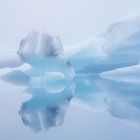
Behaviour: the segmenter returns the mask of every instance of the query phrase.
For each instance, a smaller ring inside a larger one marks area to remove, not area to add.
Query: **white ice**
[[[129,82],[136,83],[140,83],[140,64],[136,65],[135,65],[127,67],[117,69],[110,71],[104,72],[100,74],[101,76],[102,77],[118,81]]]

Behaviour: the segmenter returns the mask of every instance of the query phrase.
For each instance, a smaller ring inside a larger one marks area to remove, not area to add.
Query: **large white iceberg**
[[[26,38],[21,41],[19,49],[17,53],[19,57],[11,58],[14,56],[10,56],[4,61],[0,61],[0,67],[16,67],[24,63],[28,63],[34,66],[39,67],[43,67],[45,64],[48,65],[55,63],[54,65],[64,63],[68,66],[72,65],[76,72],[93,73],[98,73],[119,68],[138,64],[140,59],[140,49],[139,47],[140,43],[139,39],[140,33],[140,10],[133,13],[122,18],[109,26],[109,28],[101,34],[94,37],[88,40],[72,45],[67,45],[63,46],[59,38],[45,33],[40,33],[34,30],[32,30]],[[51,59],[56,58],[58,59]]]
[[[122,18],[109,26],[109,27],[106,31],[99,35],[90,39],[77,44],[72,46],[65,47],[65,49],[70,58],[71,62],[76,70],[76,71],[80,71],[86,73],[86,72],[95,73],[99,73],[105,71],[112,70],[116,68],[119,68],[134,65],[139,63],[140,57],[140,46],[139,48],[140,43],[139,39],[140,33],[140,11],[137,11],[133,13]]]
[[[63,46],[59,38],[48,34],[32,30],[27,37],[22,40],[17,54],[12,54],[7,56],[7,54],[1,55],[2,59],[0,61],[0,68],[5,68],[9,67],[14,70],[0,77],[4,80],[16,85],[23,85],[29,87],[24,91],[31,94],[32,98],[28,101],[23,103],[20,111],[20,115],[24,124],[28,126],[35,131],[42,130],[43,127],[47,129],[54,126],[62,125],[66,109],[69,104],[73,96],[79,101],[87,104],[96,110],[103,110],[107,108],[112,116],[120,118],[129,122],[140,122],[140,112],[139,97],[140,89],[139,85],[140,81],[139,79],[140,63],[139,65],[140,57],[140,43],[139,39],[140,33],[140,13],[138,10],[137,12],[127,16],[119,20],[115,23],[109,26],[107,30],[101,34],[88,40],[72,45]],[[21,70],[22,65],[27,63],[30,67],[25,71]],[[43,121],[44,126],[41,126],[41,121]]]

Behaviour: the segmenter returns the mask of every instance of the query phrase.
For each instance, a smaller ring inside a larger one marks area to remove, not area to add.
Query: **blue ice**
[[[112,116],[120,119],[132,126],[140,127],[140,123],[140,82],[140,46],[139,36],[140,34],[140,12],[138,11],[122,18],[109,26],[109,28],[101,34],[88,40],[72,45],[63,45],[59,37],[57,37],[44,33],[33,30],[29,33],[27,37],[22,40],[17,54],[3,55],[0,61],[0,68],[9,68],[9,72],[1,75],[1,79],[12,84],[26,87],[24,92],[31,95],[31,98],[23,103],[19,112],[20,117],[25,125],[30,127],[33,131],[37,132],[44,129],[47,130],[52,127],[64,124],[63,123],[66,112],[69,105],[82,104],[89,107],[94,111],[108,111]],[[6,60],[2,61],[5,56]],[[5,71],[8,69],[2,69]]]

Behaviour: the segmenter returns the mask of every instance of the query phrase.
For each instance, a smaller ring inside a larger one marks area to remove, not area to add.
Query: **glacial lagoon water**
[[[7,72],[2,78],[0,82],[1,87],[0,98],[1,115],[0,120],[0,134],[2,140],[17,139],[23,140],[27,139],[28,140],[32,139],[37,140],[59,140],[57,139],[66,140],[64,139],[71,140],[91,140],[95,139],[100,140],[125,140],[123,139],[131,140],[135,139],[136,140],[140,140],[140,111],[139,98],[140,86],[136,83],[118,82],[114,80],[110,80],[93,75],[76,75],[72,82],[62,88],[62,86],[54,84],[57,89],[60,88],[59,93],[50,93],[44,92],[46,87],[44,86],[37,88],[32,84],[36,84],[36,82],[30,83],[24,81],[28,81],[26,76],[22,72],[18,71],[14,71],[10,72]],[[20,83],[18,86],[16,82]]]
[[[105,33],[82,42],[78,44],[67,47],[62,45],[61,40],[58,38],[45,33],[40,33],[34,30],[30,32],[28,36],[21,41],[19,49],[17,53],[8,55],[1,56],[0,63],[0,76],[0,84],[1,88],[0,97],[0,106],[1,110],[0,121],[0,140],[18,140],[16,139],[27,140],[81,140],[140,140],[140,79],[139,74],[140,68],[139,59],[140,53],[139,44],[140,14],[137,13],[120,20],[110,26]]]

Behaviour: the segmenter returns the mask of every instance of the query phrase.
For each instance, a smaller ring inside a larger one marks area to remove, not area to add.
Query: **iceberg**
[[[20,70],[14,70],[12,71],[11,71],[5,74],[0,77],[2,80],[13,84],[13,85],[17,85],[26,86],[29,84],[30,78],[27,74]]]
[[[67,59],[66,58],[64,55],[64,53],[62,45],[60,39],[57,37],[55,37],[45,33],[41,33],[34,30],[32,30],[25,39],[22,39],[19,49],[17,53],[21,59],[25,62],[35,65],[35,60],[42,59],[43,61],[43,59],[51,57],[63,58]],[[66,59],[65,61],[67,61]]]
[[[21,41],[19,49],[16,54],[9,55],[5,61],[2,60],[8,55],[4,54],[0,63],[0,68],[10,68],[9,72],[1,76],[4,81],[9,82],[15,85],[25,86],[26,88],[23,92],[31,94],[31,99],[23,103],[19,112],[20,115],[24,124],[30,127],[32,130],[37,132],[43,129],[47,130],[48,129],[55,126],[62,125],[66,111],[72,100],[79,101],[86,104],[96,111],[108,110],[111,115],[132,124],[139,124],[140,120],[140,110],[139,99],[140,85],[139,87],[140,79],[139,75],[140,67],[139,61],[140,59],[140,49],[139,47],[140,43],[139,39],[140,31],[140,13],[138,10],[137,12],[122,18],[109,26],[109,27],[105,32],[90,39],[73,45],[62,45],[61,40],[57,37],[44,33],[33,30],[28,34],[28,36]],[[22,69],[26,63],[29,66],[26,70]]]
[[[74,76],[74,70],[69,61],[67,56],[65,55],[60,39],[57,37],[52,36],[44,33],[40,33],[36,31],[32,30],[34,31],[31,31],[27,37],[28,38],[23,39],[21,42],[19,49],[17,53],[22,61],[29,64],[40,73],[42,73],[42,71],[46,71],[63,73],[65,77],[72,79]]]
[[[1,76],[1,79],[12,84],[27,87],[23,92],[31,95],[31,99],[23,103],[19,112],[19,114],[24,124],[25,125],[31,128],[34,132],[38,132],[42,130],[47,130],[52,127],[58,126],[63,124],[65,113],[69,105],[71,100],[74,95],[74,89],[75,87],[73,83],[73,79],[75,74],[73,68],[70,63],[67,57],[63,54],[63,50],[62,46],[57,38],[44,34],[39,34],[38,32],[32,31],[27,38],[22,41],[18,53],[19,57],[23,63],[27,63],[28,65],[26,69],[24,65],[13,69],[5,74]]]
[[[19,114],[24,124],[25,125],[31,128],[34,132],[38,132],[43,130],[47,130],[53,127],[62,125],[64,120],[65,114],[68,107],[72,98],[73,98],[75,91],[75,86],[73,82],[73,81],[68,78],[65,77],[64,74],[57,72],[53,72],[45,71],[45,74],[42,69],[42,73],[38,73],[37,69],[32,68],[30,69],[25,71],[21,70],[14,70],[7,73],[2,76],[1,75],[1,79],[14,85],[22,86],[27,87],[22,91],[25,93],[31,95],[31,98],[23,103],[22,102],[21,108],[19,112]]]
[[[65,113],[73,96],[74,92],[74,88],[73,79],[75,74],[73,68],[64,52],[60,39],[44,33],[40,33],[36,31],[31,31],[27,37],[21,41],[19,49],[17,53],[19,57],[17,60],[21,60],[22,64],[16,67],[9,72],[1,76],[2,80],[9,82],[13,84],[28,87],[23,91],[33,96],[30,100],[23,103],[19,112],[23,122],[27,126],[29,126],[32,130],[36,132],[40,131],[44,129],[46,130],[52,127],[62,125],[64,119]],[[25,69],[20,66],[26,63],[31,66]]]
[[[69,56],[71,64],[75,67],[75,71],[86,73],[100,73],[106,71],[112,70],[118,68],[125,67],[138,64],[140,59],[140,46],[139,48],[140,43],[139,39],[140,31],[140,11],[137,11],[124,17],[109,26],[109,28],[101,34],[88,40],[82,42],[75,45],[72,45],[64,48]]]
[[[118,68],[126,67],[138,64],[140,59],[140,49],[139,47],[140,43],[139,39],[140,31],[140,11],[137,11],[124,17],[120,19],[112,24],[102,33],[90,39],[71,45],[62,45],[60,38],[45,33],[41,33],[37,31],[33,30],[30,32],[26,38],[22,39],[17,55],[13,56],[8,56],[10,61],[6,61],[0,62],[0,68],[7,67],[17,67],[25,63],[27,63],[37,68],[43,68],[51,70],[51,68],[47,65],[51,65],[56,68],[56,64],[60,66],[61,64],[64,67],[58,67],[60,71],[64,72],[67,66],[70,70],[72,75],[74,75],[74,71],[77,73],[94,73],[98,74],[105,71],[109,71]]]
[[[100,76],[105,78],[114,80],[124,82],[136,83],[140,83],[140,64],[136,65],[134,65],[127,67],[116,69],[114,70],[101,73]]]

